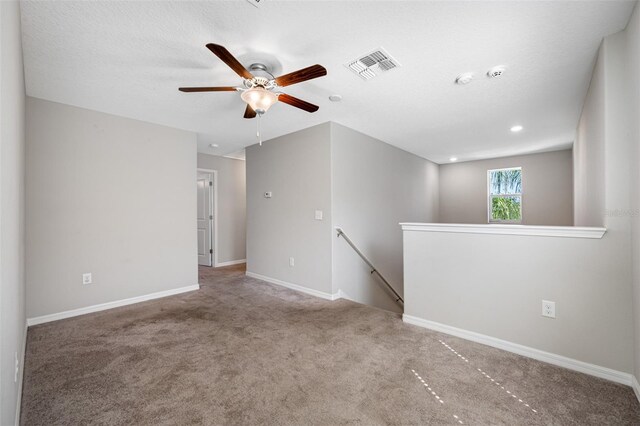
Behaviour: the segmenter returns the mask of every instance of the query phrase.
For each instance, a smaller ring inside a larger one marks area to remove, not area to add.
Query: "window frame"
[[[523,185],[524,178],[522,166],[516,166],[514,167],[507,167],[487,170],[487,218],[489,224],[521,224],[523,219],[524,186]],[[521,182],[521,193],[497,194],[491,194],[491,172],[505,171],[506,170],[520,170]],[[520,220],[512,220],[492,219],[492,199],[495,197],[505,198],[516,197],[520,197]]]

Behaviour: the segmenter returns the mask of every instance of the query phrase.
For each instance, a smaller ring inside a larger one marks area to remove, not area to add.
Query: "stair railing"
[[[343,237],[344,239],[354,250],[371,269],[370,273],[373,274],[375,273],[392,293],[396,297],[396,301],[403,306],[404,304],[404,300],[377,269],[375,267],[372,263],[358,248],[353,242],[344,232],[340,227],[336,228],[337,233],[337,237]]]

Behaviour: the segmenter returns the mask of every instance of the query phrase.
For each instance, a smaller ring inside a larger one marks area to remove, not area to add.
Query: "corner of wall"
[[[0,314],[0,391],[2,395],[0,406],[0,424],[18,424],[20,413],[20,400],[26,336],[25,291],[25,165],[26,123],[24,70],[22,54],[20,22],[20,5],[18,1],[0,1],[0,83],[2,96],[0,98],[0,128],[2,143],[0,147]],[[13,381],[16,357],[19,365],[17,380]]]

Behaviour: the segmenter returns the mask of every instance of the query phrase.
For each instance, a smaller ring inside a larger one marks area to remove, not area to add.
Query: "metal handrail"
[[[376,273],[389,290],[394,294],[396,298],[396,302],[400,302],[404,306],[404,300],[395,290],[379,271],[375,267],[367,257],[362,253],[348,236],[344,232],[341,228],[337,227],[336,229],[338,238],[342,236],[345,240],[354,250],[365,262],[371,269],[371,274]]]

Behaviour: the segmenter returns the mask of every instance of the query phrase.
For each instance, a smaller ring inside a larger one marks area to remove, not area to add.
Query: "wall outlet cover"
[[[92,282],[92,274],[90,273],[84,273],[82,276],[82,284],[84,285],[91,284]]]
[[[555,308],[555,302],[551,301],[543,300],[542,303],[542,316],[548,317],[550,318],[554,318],[556,317]]]

